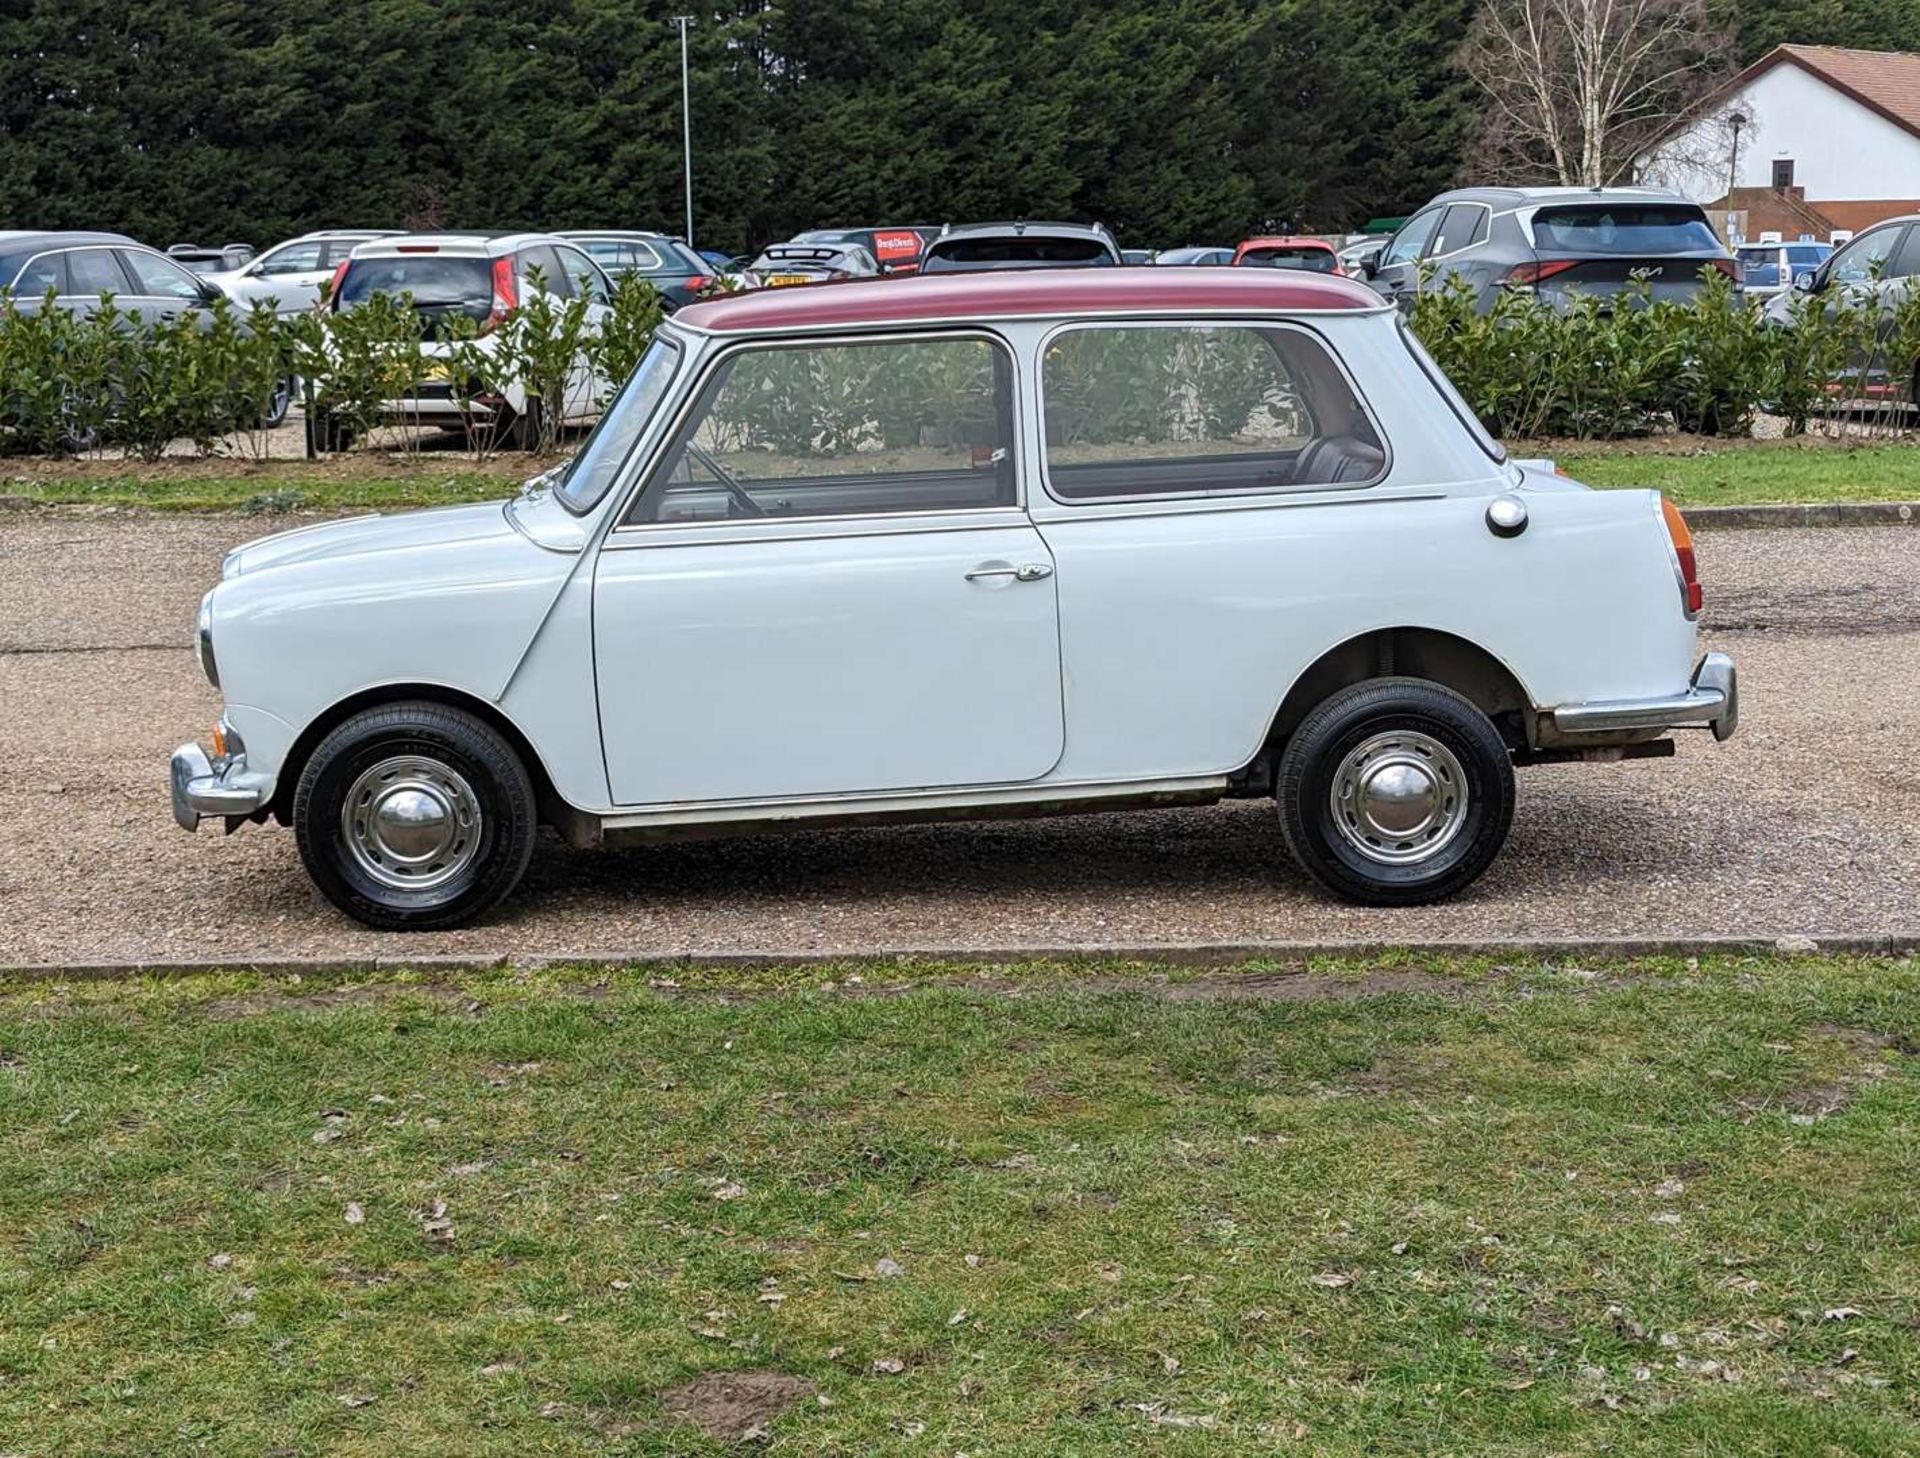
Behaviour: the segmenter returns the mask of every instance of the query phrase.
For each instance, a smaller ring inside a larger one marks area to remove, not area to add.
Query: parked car
[[[1459,892],[1492,863],[1509,831],[1516,765],[1664,756],[1674,726],[1733,733],[1739,706],[1732,660],[1695,651],[1702,590],[1682,517],[1654,491],[1595,491],[1505,458],[1400,321],[1358,282],[1313,274],[1108,269],[774,289],[692,305],[664,324],[625,389],[575,459],[508,501],[318,524],[239,547],[198,612],[199,661],[226,703],[210,745],[184,744],[170,762],[178,824],[288,824],[315,883],[343,911],[375,927],[444,928],[481,915],[520,882],[544,823],[579,845],[864,823],[1207,804],[1232,795],[1275,799],[1280,843],[1336,894],[1377,905],[1425,902]]]
[[[910,274],[918,271],[926,241],[938,233],[940,229],[926,225],[897,225],[893,226],[810,230],[796,235],[791,241],[795,243],[853,243],[865,248],[885,274]]]
[[[14,308],[27,313],[38,309],[51,291],[57,308],[88,317],[99,307],[102,295],[111,295],[116,308],[150,323],[190,316],[202,329],[212,326],[214,315],[210,307],[224,296],[210,279],[201,278],[174,260],[123,235],[100,232],[54,232],[0,231],[0,289],[11,293]],[[271,429],[285,420],[293,394],[292,380],[282,382],[261,422]],[[243,318],[236,325],[244,331],[248,326]]]
[[[1123,249],[1121,253],[1122,263],[1127,266],[1143,266],[1152,263],[1154,259],[1154,251],[1147,249]]]
[[[197,275],[209,276],[243,268],[255,255],[255,251],[250,244],[232,243],[216,247],[207,247],[190,243],[177,243],[167,247],[167,256]]]
[[[655,232],[608,230],[572,230],[556,235],[578,245],[611,277],[639,272],[660,293],[663,308],[667,314],[706,295],[727,269],[710,262],[707,255],[672,237]]]
[[[1630,289],[1645,288],[1652,299],[1685,302],[1701,290],[1703,270],[1717,269],[1739,284],[1739,267],[1713,230],[1702,208],[1674,192],[1646,188],[1473,188],[1444,193],[1412,216],[1394,235],[1369,273],[1377,292],[1403,305],[1409,304],[1425,271],[1429,287],[1445,287],[1457,279],[1473,292],[1483,313],[1503,289],[1527,289],[1554,308],[1565,309],[1580,295],[1611,301]]]
[[[1803,241],[1792,243],[1771,243],[1740,245],[1734,252],[1740,264],[1745,294],[1749,301],[1758,304],[1789,290],[1801,276],[1811,274],[1834,252],[1831,244]]]
[[[1775,326],[1790,327],[1793,321],[1793,296],[1806,293],[1825,301],[1829,314],[1842,299],[1857,307],[1877,306],[1880,315],[1872,345],[1849,360],[1849,368],[1865,372],[1868,394],[1904,400],[1920,408],[1920,359],[1909,358],[1897,347],[1897,311],[1920,290],[1920,213],[1884,220],[1854,237],[1809,273],[1796,278],[1792,294],[1777,295],[1766,304],[1763,317]]]
[[[1157,266],[1226,266],[1232,264],[1235,252],[1234,248],[1211,246],[1189,246],[1159,251],[1150,262]]]
[[[1110,233],[1103,226],[1068,223],[1018,222],[972,225],[950,228],[929,244],[922,257],[921,272],[930,273],[1120,265],[1120,252]]]
[[[307,233],[274,246],[255,259],[207,277],[244,309],[266,301],[282,316],[306,312],[317,303],[322,288],[334,275],[356,245],[376,238],[397,236],[397,230],[345,229]]]
[[[1363,239],[1338,250],[1342,272],[1350,276],[1365,277],[1369,266],[1376,263],[1390,239],[1386,236],[1375,236]]]
[[[448,357],[450,318],[461,315],[473,322],[485,347],[494,325],[541,290],[559,304],[577,298],[585,300],[588,331],[597,334],[609,311],[610,285],[604,273],[577,245],[555,235],[528,233],[492,235],[440,233],[391,236],[359,245],[339,267],[327,308],[344,312],[364,306],[377,295],[407,298],[421,322],[424,356],[430,361]],[[499,391],[474,394],[430,363],[426,375],[403,397],[383,402],[374,423],[427,425],[455,429],[485,426],[509,443],[520,444],[539,429],[540,401],[530,400],[522,383],[514,379]],[[570,377],[559,424],[581,424],[596,418],[605,389],[589,357],[581,354]],[[350,442],[351,424],[329,416],[312,421],[317,447],[340,450]]]
[[[1335,250],[1329,243],[1317,238],[1284,235],[1247,239],[1237,246],[1232,261],[1233,266],[1279,268],[1337,274],[1342,272]]]
[[[878,263],[863,245],[844,242],[796,242],[768,246],[749,266],[746,272],[759,286],[773,288],[877,277],[882,271]]]

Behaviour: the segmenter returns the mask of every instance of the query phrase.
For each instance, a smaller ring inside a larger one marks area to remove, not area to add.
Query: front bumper
[[[227,819],[230,825],[257,812],[266,800],[266,786],[248,772],[243,748],[212,761],[198,743],[190,742],[179,747],[172,755],[170,776],[173,817],[184,830],[195,831],[202,819],[216,817]]]
[[[1654,699],[1589,702],[1558,707],[1552,713],[1555,730],[1568,735],[1694,727],[1709,727],[1717,741],[1725,741],[1736,732],[1738,721],[1738,691],[1735,664],[1727,654],[1708,653],[1696,668],[1687,692]]]

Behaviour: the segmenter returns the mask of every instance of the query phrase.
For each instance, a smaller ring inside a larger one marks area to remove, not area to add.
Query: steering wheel
[[[709,452],[689,440],[686,452],[714,475],[726,491],[730,499],[743,515],[751,517],[766,517],[768,513],[740,484],[737,479],[719,465]]]

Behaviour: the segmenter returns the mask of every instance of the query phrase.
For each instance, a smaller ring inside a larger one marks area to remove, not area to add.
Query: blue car
[[[1742,266],[1746,294],[1750,300],[1763,300],[1788,291],[1799,277],[1812,274],[1834,252],[1831,244],[1803,241],[1791,243],[1770,243],[1743,245],[1737,248],[1736,255]]]

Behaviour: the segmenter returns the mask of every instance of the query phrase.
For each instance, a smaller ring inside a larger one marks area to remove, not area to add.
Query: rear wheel
[[[342,911],[371,927],[399,930],[439,929],[463,924],[490,909],[512,891],[529,864],[536,827],[534,792],[525,768],[511,746],[490,726],[463,711],[430,702],[407,702],[370,709],[347,720],[327,735],[308,760],[295,790],[292,817],[302,860],[321,891]]]
[[[1426,680],[1386,677],[1340,690],[1311,711],[1294,732],[1279,762],[1276,796],[1285,841],[1302,868],[1346,899],[1373,905],[1407,905],[1445,899],[1475,880],[1500,852],[1509,829],[1515,795],[1511,757],[1496,728],[1478,708],[1456,692]]]

